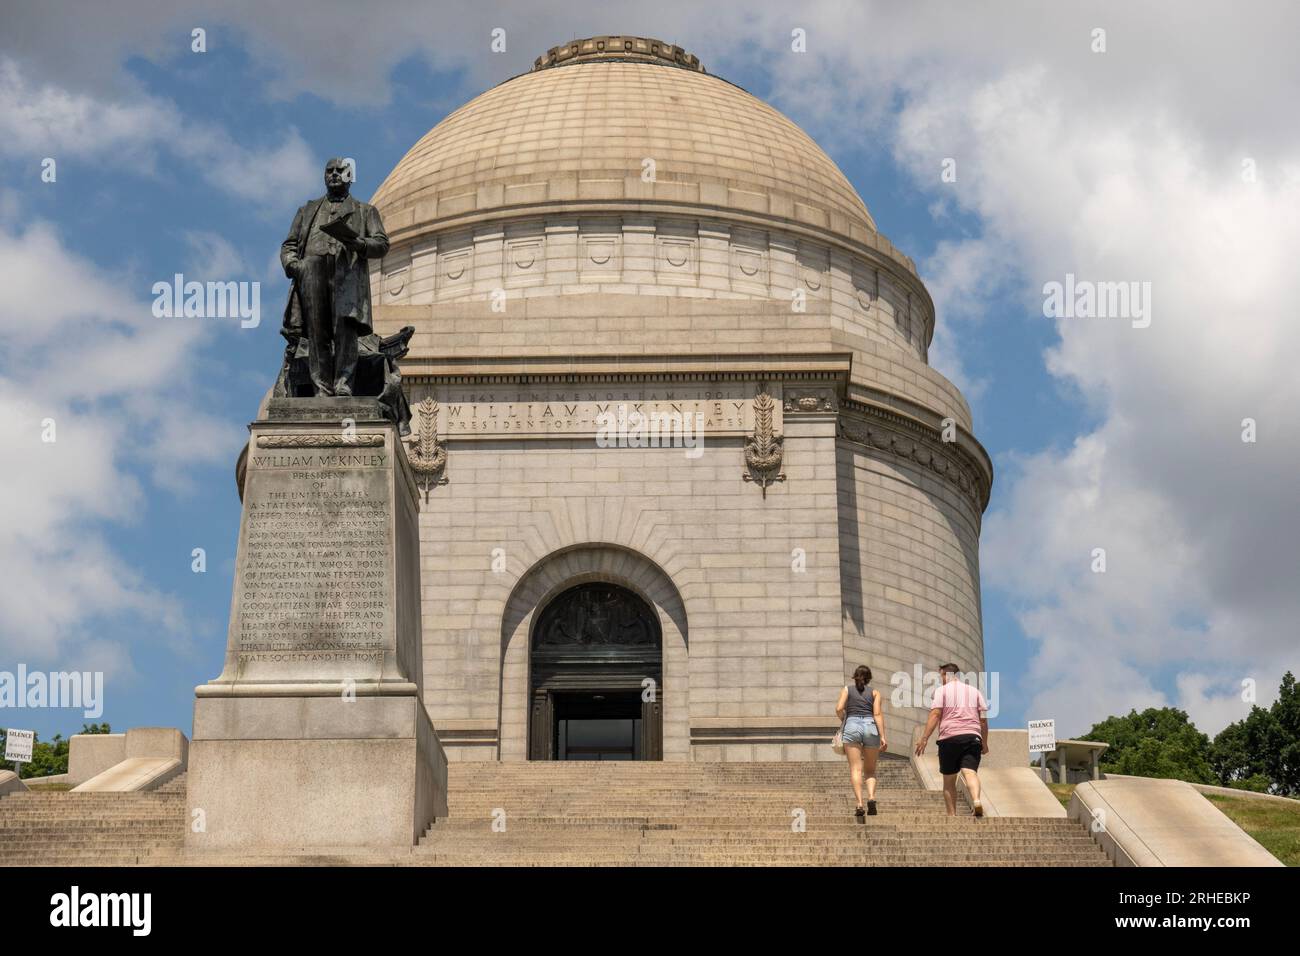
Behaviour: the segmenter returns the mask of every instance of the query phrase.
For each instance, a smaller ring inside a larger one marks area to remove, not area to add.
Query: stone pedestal
[[[266,419],[252,423],[225,666],[219,678],[197,688],[188,782],[188,849],[411,845],[435,817],[446,814],[446,759],[422,700],[417,489],[394,424],[383,419],[373,398],[272,399]]]

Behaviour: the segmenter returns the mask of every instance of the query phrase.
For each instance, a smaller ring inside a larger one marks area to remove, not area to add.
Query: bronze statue
[[[382,340],[373,332],[368,260],[384,257],[390,245],[377,209],[350,196],[351,168],[343,159],[331,158],[325,168],[326,194],[301,206],[281,247],[280,262],[292,282],[281,333],[287,341],[284,364],[274,391],[276,397],[377,396],[387,416],[398,423],[402,435],[409,434],[410,409],[401,388],[397,360],[405,355],[414,328],[408,327]]]

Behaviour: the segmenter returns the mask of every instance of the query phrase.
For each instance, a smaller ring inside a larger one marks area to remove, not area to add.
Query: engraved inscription
[[[603,416],[630,417],[636,412],[651,420],[657,415],[700,423],[706,433],[744,435],[753,429],[752,385],[718,385],[696,388],[509,388],[491,389],[454,387],[437,391],[444,412],[439,421],[439,434],[444,437],[465,438],[510,435],[595,435],[602,428]]]
[[[249,470],[261,474],[247,503],[235,623],[241,662],[278,664],[379,662],[392,624],[390,506],[383,479],[391,464],[387,451],[256,453],[249,458]]]

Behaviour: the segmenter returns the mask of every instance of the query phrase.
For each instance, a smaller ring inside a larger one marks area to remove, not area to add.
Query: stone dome
[[[584,355],[667,349],[835,350],[851,355],[854,380],[968,425],[970,412],[956,388],[926,364],[934,329],[934,304],[912,261],[882,236],[853,186],[826,153],[788,118],[752,94],[709,73],[682,48],[643,38],[604,36],[553,47],[529,72],[504,81],[454,112],[416,142],[373,195],[392,243],[386,256],[370,264],[374,307],[392,323],[416,325],[415,355],[491,354]],[[438,343],[434,330],[446,330],[453,339]],[[818,343],[797,345],[804,333]]]
[[[734,84],[706,72],[695,58],[668,44],[635,37],[594,37],[551,49],[530,71],[495,86],[446,117],[412,147],[372,197],[394,241],[403,242],[430,232],[557,209],[670,210],[715,218],[742,216],[757,225],[793,226],[855,245],[886,246],[862,200],[839,168],[811,138],[780,112]],[[654,182],[643,181],[644,161],[654,160]]]

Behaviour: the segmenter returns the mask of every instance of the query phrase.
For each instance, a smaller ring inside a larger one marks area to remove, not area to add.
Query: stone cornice
[[[983,448],[970,433],[954,424],[956,440],[943,441],[939,432],[914,419],[885,408],[847,400],[842,406],[837,429],[839,437],[925,468],[954,485],[973,505],[978,517],[988,505],[993,475],[991,462]]]
[[[425,358],[409,357],[402,362],[403,381],[435,381],[461,384],[480,381],[507,382],[522,380],[537,382],[570,382],[575,380],[648,381],[661,379],[679,381],[737,380],[761,377],[800,379],[836,377],[846,381],[851,365],[851,355],[838,353],[790,353],[781,355],[718,354],[714,355],[569,356],[558,360],[545,355],[529,357],[468,356]]]

